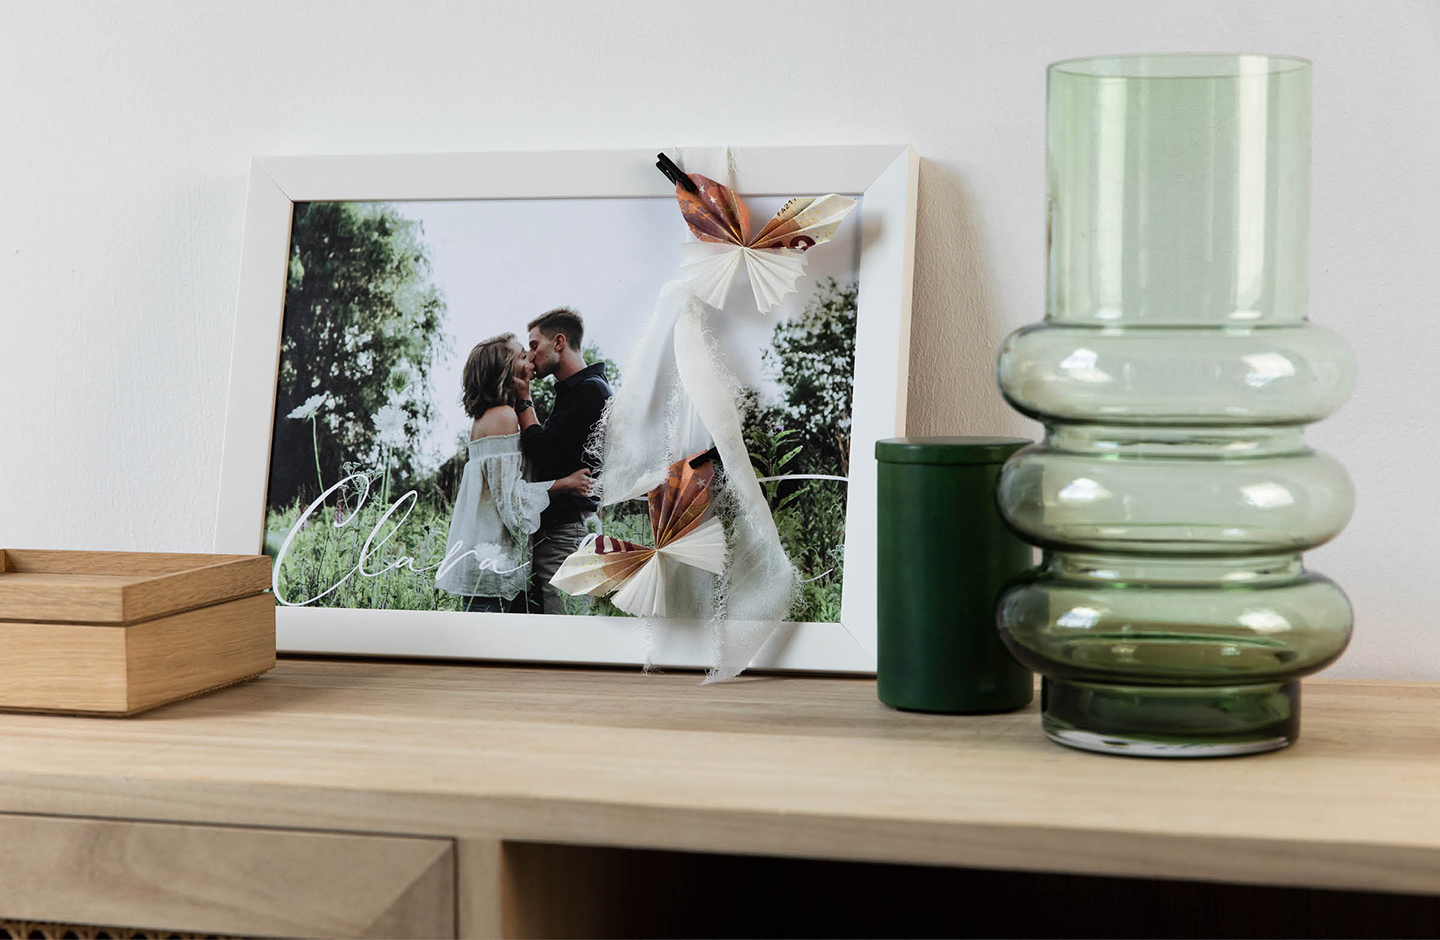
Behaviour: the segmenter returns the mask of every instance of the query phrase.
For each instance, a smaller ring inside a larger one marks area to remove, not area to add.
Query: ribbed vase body
[[[1304,427],[1339,408],[1353,386],[1354,360],[1340,338],[1306,319],[1310,132],[1310,66],[1302,60],[1257,56],[1112,57],[1057,64],[1050,69],[1048,130],[1049,254],[1046,320],[1010,335],[998,356],[998,384],[1012,406],[1046,426],[1044,441],[1010,459],[999,482],[999,502],[1008,523],[1045,553],[1042,565],[1003,595],[997,614],[1001,636],[1017,659],[1044,676],[1044,730],[1059,742],[1094,750],[1158,756],[1214,756],[1271,750],[1294,741],[1299,729],[1299,677],[1330,664],[1347,644],[1353,616],[1337,585],[1305,569],[1300,554],[1337,535],[1351,516],[1354,492],[1342,466],[1304,443]]]

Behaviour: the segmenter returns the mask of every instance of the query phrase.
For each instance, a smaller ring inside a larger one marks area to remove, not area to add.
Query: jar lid
[[[876,457],[879,462],[894,463],[950,465],[987,464],[1003,463],[1014,452],[1034,442],[1028,439],[976,436],[944,436],[940,437],[907,437],[878,440],[876,444]]]

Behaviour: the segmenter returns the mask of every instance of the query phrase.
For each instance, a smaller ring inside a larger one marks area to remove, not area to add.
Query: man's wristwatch
[[[517,415],[524,412],[525,410],[533,407],[533,401],[529,399],[524,399],[517,402],[515,408]]]

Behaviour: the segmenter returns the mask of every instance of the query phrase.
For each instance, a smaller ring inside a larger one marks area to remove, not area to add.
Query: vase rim
[[[1085,78],[1137,80],[1232,79],[1248,76],[1275,75],[1309,69],[1311,60],[1295,56],[1249,53],[1160,53],[1113,55],[1075,58],[1052,63],[1049,67],[1050,72]]]

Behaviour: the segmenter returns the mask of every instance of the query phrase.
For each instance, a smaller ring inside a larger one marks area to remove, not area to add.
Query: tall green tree
[[[779,402],[766,402],[750,389],[742,389],[739,404],[745,438],[756,473],[764,477],[795,474],[848,475],[858,290],[855,282],[842,286],[831,278],[820,282],[800,316],[777,324],[763,359],[781,390]],[[831,622],[838,620],[843,579],[847,485],[840,480],[788,480],[766,483],[764,489],[784,548],[801,573],[802,586],[790,616],[795,620]]]
[[[449,340],[444,334],[445,302],[433,283],[421,225],[382,203],[297,202],[294,211],[267,503],[276,509],[299,497],[308,501],[339,480],[347,463],[381,473],[389,466],[393,480],[405,481],[414,475],[415,461],[409,441],[435,416],[429,390],[430,373]]]
[[[763,356],[782,388],[784,397],[779,416],[785,427],[799,433],[804,472],[848,475],[848,464],[855,357],[855,339],[858,287],[855,282],[842,286],[831,277],[821,281],[800,315],[775,326],[770,347]]]

